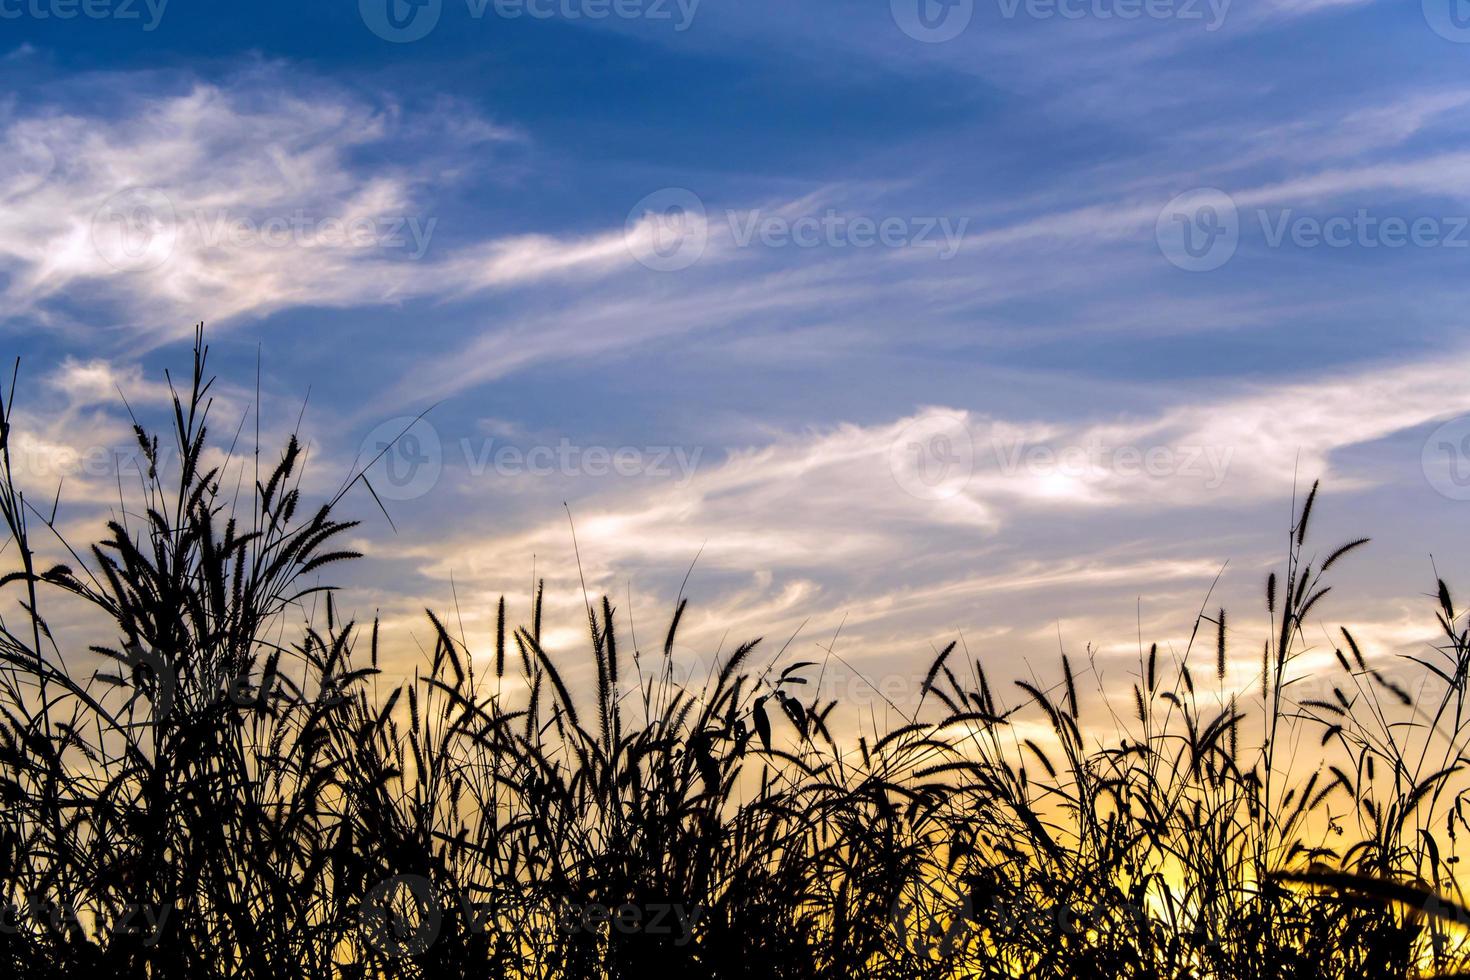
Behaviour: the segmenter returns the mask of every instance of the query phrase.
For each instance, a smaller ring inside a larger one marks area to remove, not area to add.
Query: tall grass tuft
[[[1323,575],[1366,540],[1349,541],[1320,560],[1306,550],[1315,484],[1292,523],[1284,566],[1267,579],[1262,657],[1236,658],[1224,608],[1213,617],[1214,650],[1140,648],[1133,690],[1106,690],[1095,662],[1062,655],[1058,682],[1002,682],[952,642],[930,662],[903,724],[846,736],[820,686],[823,665],[751,640],[723,654],[703,686],[675,682],[672,657],[686,606],[680,599],[658,649],[639,650],[609,598],[586,604],[588,684],[564,651],[548,649],[539,582],[523,626],[497,600],[493,649],[475,650],[426,609],[434,643],[410,678],[380,671],[380,624],[345,621],[322,574],[358,555],[342,545],[341,495],[313,507],[301,500],[303,449],[294,435],[265,470],[210,440],[211,381],[201,333],[188,379],[173,392],[170,451],[140,425],[135,434],[148,470],[95,545],[72,547],[49,509],[29,498],[11,459],[15,378],[0,396],[0,513],[9,536],[0,637],[0,860],[6,904],[0,961],[16,977],[232,978],[1033,977],[1227,978],[1448,976],[1468,969],[1458,847],[1467,824],[1470,633],[1443,581],[1434,596],[1442,644],[1393,668],[1374,662],[1347,628],[1331,652],[1307,643],[1308,620],[1331,590]],[[244,494],[229,484],[230,472],[251,477]]]

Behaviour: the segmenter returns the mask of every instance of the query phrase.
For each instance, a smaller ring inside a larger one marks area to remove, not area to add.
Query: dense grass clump
[[[1443,645],[1412,663],[1413,677],[1371,662],[1345,629],[1325,683],[1303,631],[1329,589],[1322,576],[1363,541],[1312,558],[1306,547],[1315,486],[1291,531],[1285,567],[1265,587],[1272,626],[1251,685],[1232,690],[1225,611],[1199,617],[1187,651],[1141,650],[1133,690],[1084,692],[1100,675],[1063,657],[1055,687],[1024,681],[1006,691],[952,644],[930,664],[906,724],[840,744],[818,682],[824,666],[750,641],[726,653],[703,686],[676,683],[671,672],[682,598],[658,649],[630,646],[609,599],[586,606],[593,684],[571,689],[563,657],[544,648],[539,588],[527,624],[514,625],[500,599],[494,649],[471,650],[429,611],[434,644],[420,673],[392,684],[379,671],[379,625],[343,621],[319,571],[357,556],[339,543],[352,525],[333,516],[342,496],[310,509],[301,500],[302,451],[294,437],[248,492],[222,488],[231,458],[211,448],[206,349],[198,343],[188,385],[174,395],[171,454],[139,427],[147,475],[95,545],[75,549],[55,533],[55,510],[27,499],[11,464],[12,383],[0,418],[0,512],[9,534],[0,639],[1,968],[18,977],[260,978],[299,977],[649,978],[1050,977],[1447,977],[1467,966],[1457,846],[1466,822],[1468,632],[1446,586],[1436,589]],[[46,612],[60,603],[70,626],[54,630]],[[85,649],[67,649],[78,628],[93,630]]]

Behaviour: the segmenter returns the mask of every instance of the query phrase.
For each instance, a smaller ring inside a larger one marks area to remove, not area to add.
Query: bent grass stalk
[[[200,332],[188,384],[173,393],[173,469],[152,434],[135,430],[148,471],[96,545],[74,550],[59,533],[55,511],[28,500],[9,459],[16,381],[0,404],[0,512],[9,534],[8,619],[0,621],[0,855],[10,913],[0,934],[0,959],[15,977],[281,978],[896,977],[1449,977],[1469,967],[1457,848],[1466,820],[1468,628],[1445,583],[1436,583],[1441,644],[1412,663],[1412,681],[1370,660],[1345,628],[1329,693],[1298,697],[1308,618],[1330,591],[1323,574],[1367,541],[1349,541],[1319,562],[1306,552],[1315,485],[1292,522],[1283,577],[1269,577],[1260,675],[1233,689],[1227,611],[1196,620],[1216,633],[1207,669],[1151,645],[1129,690],[1106,691],[1095,664],[1061,656],[1059,683],[1001,684],[955,643],[937,653],[905,722],[843,747],[809,662],[747,642],[724,655],[704,685],[676,683],[671,661],[686,602],[681,596],[650,669],[608,598],[586,604],[592,685],[570,684],[566,655],[546,647],[539,581],[528,625],[516,626],[498,600],[493,651],[474,651],[427,610],[434,644],[413,676],[391,683],[380,670],[380,625],[343,621],[322,573],[359,556],[335,543],[354,525],[334,517],[343,495],[306,510],[300,492],[303,451],[294,436],[240,504],[221,488],[247,464],[210,443],[208,355]],[[80,655],[46,615],[53,603],[80,604],[95,632]],[[120,928],[143,912],[156,929]]]

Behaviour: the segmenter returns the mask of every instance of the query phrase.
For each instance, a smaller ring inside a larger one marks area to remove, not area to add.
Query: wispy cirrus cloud
[[[81,288],[114,305],[127,332],[174,338],[202,309],[219,325],[295,307],[340,307],[392,304],[415,298],[464,295],[562,276],[597,275],[632,263],[619,235],[490,234],[477,241],[435,242],[443,200],[427,193],[445,154],[484,152],[523,139],[511,129],[462,118],[436,134],[437,154],[367,167],[362,158],[412,135],[419,146],[431,135],[412,130],[391,104],[374,105],[330,90],[297,95],[283,72],[264,69],[228,85],[193,81],[180,90],[137,95],[104,113],[73,106],[24,114],[11,120],[0,148],[0,262],[9,317],[56,318],[59,300]]]
[[[412,540],[383,542],[375,555],[419,584],[393,604],[404,619],[453,578],[459,595],[524,592],[525,569],[535,567],[550,580],[556,609],[571,623],[583,589],[629,598],[643,615],[668,607],[696,555],[702,610],[690,621],[705,630],[746,621],[779,633],[813,621],[828,631],[841,622],[852,654],[896,671],[906,629],[977,629],[989,617],[1001,617],[1018,649],[1045,650],[1044,626],[1060,616],[1097,641],[1127,625],[1141,590],[1160,604],[1151,625],[1203,599],[1227,558],[1240,566],[1250,598],[1279,542],[1255,531],[1254,518],[1321,476],[1335,494],[1368,486],[1376,477],[1339,468],[1341,454],[1470,410],[1470,397],[1455,386],[1470,364],[1464,355],[1439,361],[1385,364],[1351,373],[1317,373],[1288,386],[1247,386],[1198,402],[1183,401],[1146,416],[1079,422],[1004,420],[957,408],[931,408],[886,423],[774,434],[765,444],[736,450],[697,447],[695,471],[676,480],[602,478],[448,470],[430,499],[452,513],[470,500],[511,499],[530,480],[538,493],[568,500],[572,513],[514,522],[507,531],[491,516],[459,520],[450,537],[433,533],[432,520],[416,521]],[[1197,522],[1222,509],[1238,515],[1240,531],[1213,539]],[[484,610],[470,610],[471,629],[484,627]],[[1423,481],[1418,471],[1376,478]]]
[[[998,20],[992,4],[954,42],[928,46],[904,35],[883,3],[854,14],[820,6],[712,5],[679,37],[542,24],[524,52],[508,30],[467,54],[445,35],[395,53],[397,73],[348,50],[313,65],[203,66],[188,78],[120,68],[90,85],[0,105],[0,285],[15,334],[60,362],[35,450],[50,461],[131,438],[122,413],[105,407],[118,386],[139,406],[157,405],[164,346],[200,319],[251,356],[263,337],[269,387],[305,397],[317,484],[339,479],[369,422],[436,402],[446,448],[465,430],[512,443],[673,439],[705,452],[684,484],[447,472],[431,496],[397,507],[401,536],[373,522],[357,544],[384,564],[355,581],[357,602],[408,621],[457,590],[524,593],[533,569],[551,576],[566,623],[579,623],[580,584],[564,501],[571,506],[590,587],[666,608],[698,551],[696,625],[712,636],[723,621],[788,635],[807,618],[879,658],[958,629],[1030,651],[1056,643],[1056,618],[1116,645],[1131,637],[1139,590],[1161,604],[1144,627],[1193,609],[1226,556],[1256,574],[1266,546],[1240,530],[1315,475],[1366,500],[1379,479],[1423,477],[1358,465],[1375,444],[1470,408],[1456,383],[1468,365],[1457,340],[1434,362],[1423,350],[1459,330],[1458,270],[1437,280],[1454,253],[1268,253],[1256,239],[1218,276],[1190,276],[1165,261],[1154,233],[1164,203],[1189,187],[1220,185],[1242,210],[1390,205],[1401,217],[1454,211],[1466,197],[1465,92],[1444,50],[1438,77],[1413,37],[1449,50],[1410,10],[1390,23],[1380,4],[1286,1],[1231,7],[1218,31],[1187,23]],[[733,232],[754,217],[821,220],[838,217],[969,220],[958,251],[739,242]],[[703,255],[685,270],[648,269],[635,256],[661,229],[626,217],[645,193],[690,187],[705,206]],[[598,37],[613,84],[570,70],[544,76],[518,59],[563,28]],[[1344,67],[1332,30],[1358,30],[1374,15],[1395,31],[1370,64]],[[1289,41],[1320,29],[1325,64],[1306,63]],[[70,484],[94,503],[109,487],[84,473]],[[250,393],[232,391],[228,425],[250,413]],[[414,104],[416,86],[457,96]]]

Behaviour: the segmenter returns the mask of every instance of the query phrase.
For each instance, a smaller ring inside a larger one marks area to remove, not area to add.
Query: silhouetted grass
[[[544,649],[539,588],[528,625],[511,624],[500,600],[494,649],[473,651],[427,611],[435,642],[419,674],[396,683],[379,674],[379,625],[343,621],[317,573],[350,558],[332,500],[311,510],[298,492],[303,453],[295,438],[241,498],[208,451],[209,382],[201,338],[188,384],[174,396],[171,468],[153,435],[136,432],[150,472],[95,546],[74,550],[54,533],[54,507],[27,500],[10,463],[13,381],[0,428],[0,510],[9,532],[8,620],[0,622],[0,865],[10,906],[0,932],[0,961],[17,977],[764,977],[1401,977],[1450,975],[1465,968],[1465,912],[1455,872],[1465,816],[1469,639],[1444,583],[1436,591],[1443,646],[1413,663],[1412,681],[1369,661],[1345,630],[1330,683],[1304,668],[1306,619],[1328,592],[1323,575],[1363,541],[1315,558],[1306,551],[1315,486],[1291,529],[1285,567],[1265,585],[1271,624],[1252,683],[1229,686],[1236,646],[1224,610],[1199,618],[1186,651],[1141,650],[1134,690],[1103,690],[1097,670],[1063,657],[1055,686],[999,684],[953,643],[930,664],[910,723],[842,745],[832,735],[834,703],[817,699],[821,667],[753,641],[729,651],[703,686],[676,684],[672,667],[682,599],[658,649],[630,648],[608,599],[586,608],[593,685],[571,687],[563,656]],[[44,615],[51,602],[78,602],[98,626],[88,651],[66,650]],[[40,554],[60,550],[66,563],[42,569]]]

